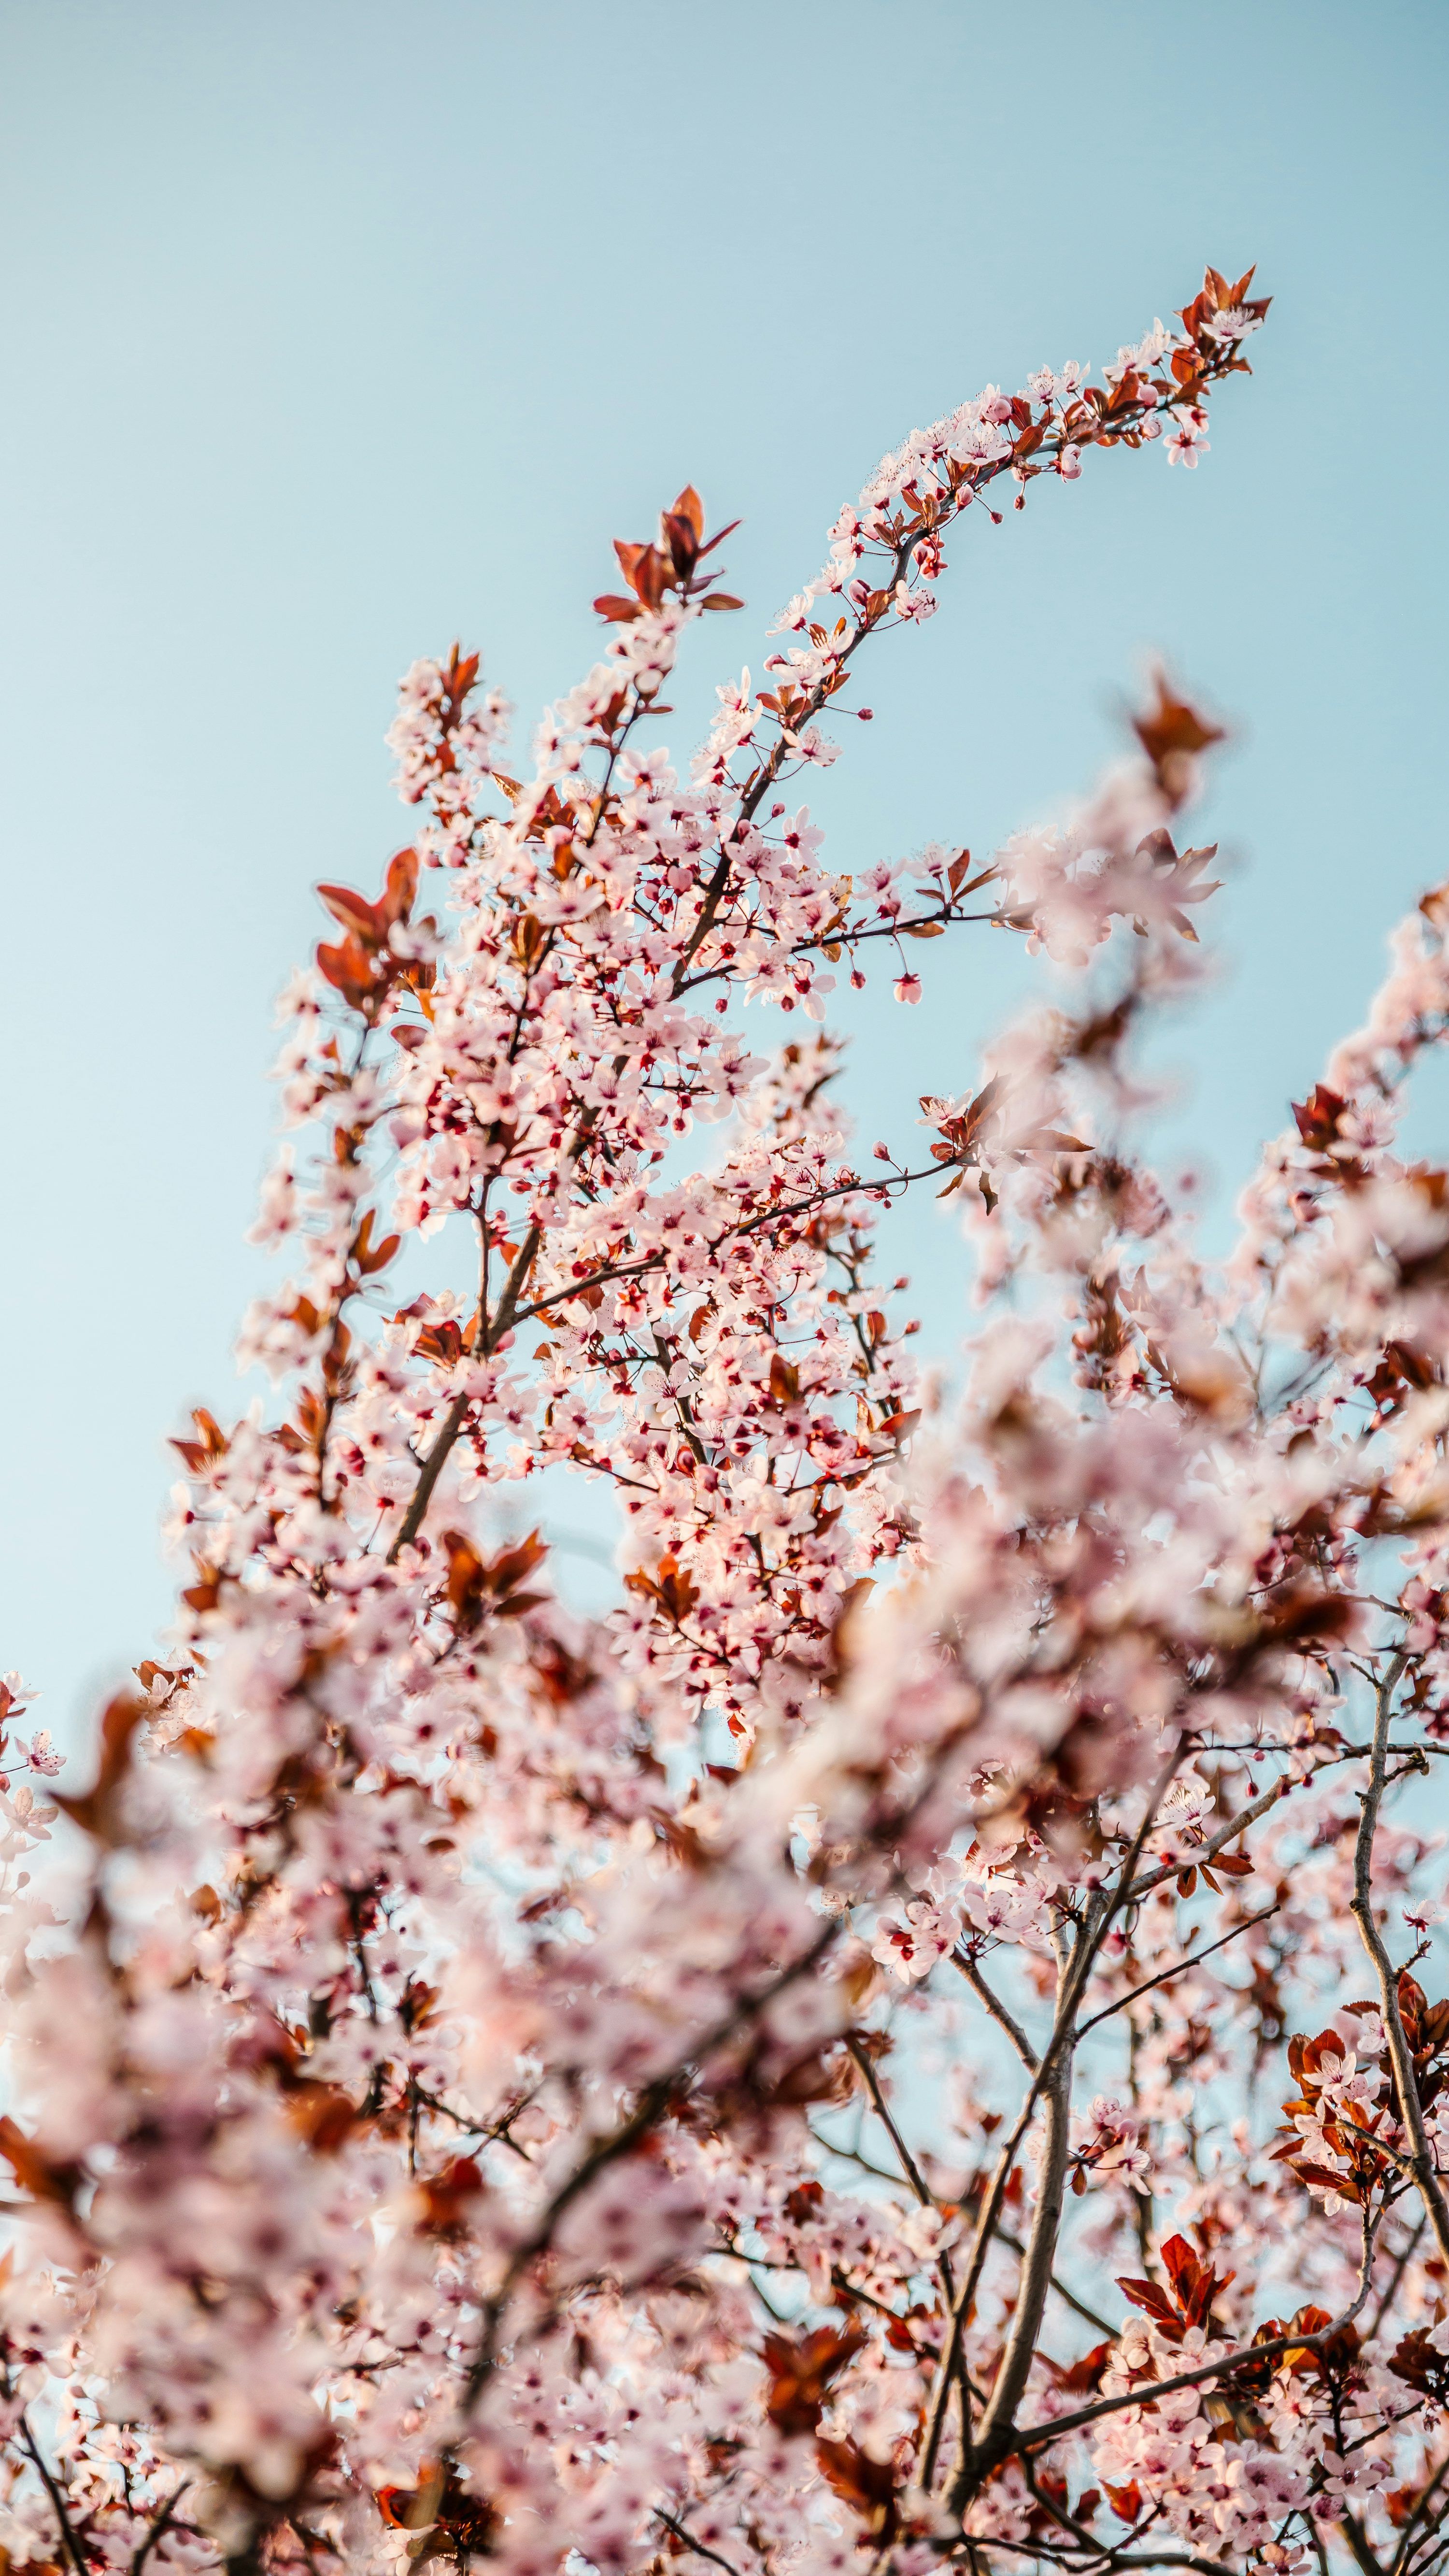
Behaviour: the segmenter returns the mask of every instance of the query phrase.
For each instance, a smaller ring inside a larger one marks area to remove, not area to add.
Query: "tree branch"
[[[1040,2060],[1026,2035],[1009,2010],[988,1984],[972,1952],[953,1948],[950,1954],[952,1962],[1007,2035],[1021,2060],[1030,2072],[1035,2073]]]
[[[1276,1902],[1258,1913],[1246,1918],[1199,1953],[1191,1953],[1172,1966],[1140,1984],[1077,2026],[1076,2036],[1078,2041],[1101,2023],[1124,2009],[1141,1996],[1174,1979],[1190,1968],[1199,1965],[1216,1951],[1280,1911],[1280,1903]]]
[[[655,2517],[691,2551],[727,2571],[727,2576],[739,2576],[739,2572],[731,2561],[696,2538],[681,2521],[662,2508],[655,2508]]]
[[[1355,1851],[1353,1911],[1367,1953],[1377,1975],[1388,2049],[1402,2124],[1412,2146],[1411,2167],[1442,2256],[1449,2263],[1449,2207],[1438,2176],[1423,2117],[1415,2071],[1400,2012],[1397,1977],[1373,1911],[1372,1890],[1373,1847],[1384,1788],[1392,1696],[1407,1662],[1407,1650],[1398,1650],[1378,1687],[1369,1783],[1364,1795]]]
[[[1097,1954],[1116,1913],[1124,1906],[1140,1855],[1182,1754],[1180,1738],[1155,1779],[1115,1889],[1091,1901],[1061,1981],[1053,2031],[1035,2080],[1047,2097],[1047,2128],[1038,2194],[1013,2321],[976,2442],[966,2439],[952,2502],[959,2513],[969,2490],[1007,2454],[1015,2416],[1029,2376],[1048,2292],[1061,2219],[1070,2135],[1070,2097],[1076,2014]]]
[[[57,2518],[64,2548],[76,2576],[91,2576],[91,2571],[71,2522],[64,2494],[34,2439],[26,2415],[22,2412],[18,2420],[18,2427],[25,2447],[40,2477]]]
[[[839,1919],[827,1920],[801,1957],[779,1972],[759,1994],[741,1999],[677,2061],[642,2092],[632,2112],[586,2154],[554,2194],[530,2235],[514,2250],[499,2285],[484,2304],[479,2349],[465,2382],[464,2413],[470,2416],[497,2361],[499,2329],[513,2292],[530,2265],[549,2247],[560,2218],[602,2170],[631,2149],[661,2115],[688,2075],[763,2013],[787,1987],[817,1963],[840,1931]]]
[[[1377,2216],[1365,2226],[1365,2243],[1358,2288],[1353,2304],[1329,2326],[1309,2334],[1291,2333],[1243,2347],[1160,2381],[1143,2384],[1037,2426],[1013,2431],[998,2458],[1008,2458],[1023,2450],[1034,2451],[1126,2408],[1154,2404],[1164,2396],[1221,2377],[1246,2363],[1256,2364],[1279,2358],[1286,2350],[1320,2350],[1358,2316],[1367,2300],[1371,2279],[1373,2243],[1379,2221]]]
[[[1252,1823],[1270,1810],[1292,1788],[1291,1780],[1285,1776],[1229,1821],[1192,1858],[1168,1862],[1147,1873],[1129,1889],[1125,1902],[1133,1905],[1158,1886],[1189,1867],[1202,1868]]]
[[[473,1397],[465,1391],[454,1399],[433,1447],[423,1465],[404,1517],[389,1549],[387,1561],[393,1564],[404,1548],[413,1542],[423,1521],[443,1467],[463,1427]],[[514,1323],[523,1286],[535,1260],[542,1237],[542,1229],[536,1224],[531,1225],[512,1265],[494,1317],[486,1318],[485,1291],[480,1291],[477,1355],[489,1356]],[[488,1256],[487,1233],[484,1229],[483,1264],[485,1283]]]
[[[189,2480],[182,2480],[155,2514],[145,2535],[132,2555],[129,2576],[141,2576],[146,2562],[172,2520],[189,2484]]]

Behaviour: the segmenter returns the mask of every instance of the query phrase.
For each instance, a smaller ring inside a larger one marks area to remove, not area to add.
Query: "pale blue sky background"
[[[1101,459],[1006,528],[963,531],[935,624],[884,651],[821,807],[837,866],[951,837],[981,848],[1089,779],[1113,747],[1113,711],[1144,650],[1158,647],[1238,723],[1211,817],[1243,862],[1215,911],[1226,976],[1177,1051],[1194,1084],[1186,1116],[1228,1190],[1378,974],[1385,930],[1425,879],[1442,871],[1446,36],[1441,0],[1186,0],[988,8],[973,0],[493,5],[493,0],[12,0],[0,13],[3,850],[7,947],[1,1665],[21,1664],[59,1727],[149,1643],[168,1596],[154,1532],[167,1477],[161,1442],[191,1400],[236,1407],[228,1341],[258,1270],[242,1243],[270,1130],[271,997],[317,930],[316,878],[371,882],[400,834],[382,741],[398,671],[462,633],[530,719],[592,659],[610,537],[641,534],[686,476],[742,527],[727,558],[750,612],[705,637],[668,734],[683,758],[715,678],[752,659],[773,609],[821,560],[823,529],[887,444],[969,392],[1071,354],[1099,362],[1192,293],[1206,257],[1232,273],[1255,257],[1276,303],[1251,382],[1228,390],[1196,478],[1152,456]],[[867,1129],[908,1141],[918,1091],[966,1084],[973,1048],[1022,984],[1016,952],[986,939],[958,950],[914,1014],[867,996],[853,1081]],[[897,1229],[935,1350],[952,1349],[965,1317],[955,1237],[927,1208]]]

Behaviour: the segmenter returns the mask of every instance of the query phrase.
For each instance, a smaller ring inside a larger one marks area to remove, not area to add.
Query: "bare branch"
[[[36,2442],[24,2412],[18,2418],[18,2428],[25,2447],[40,2477],[57,2518],[64,2548],[76,2576],[91,2576],[91,2571],[73,2526],[64,2494]]]
[[[1392,1698],[1407,1661],[1407,1651],[1401,1649],[1393,1658],[1378,1688],[1369,1784],[1365,1792],[1355,1850],[1353,1912],[1379,1984],[1382,2013],[1401,2120],[1412,2145],[1411,2169],[1421,2194],[1443,2260],[1449,2263],[1449,2210],[1427,2134],[1414,2067],[1400,2012],[1397,1976],[1374,1914],[1372,1894],[1373,1846],[1383,1794]]]
[[[153,2518],[145,2535],[133,2553],[130,2565],[130,2576],[141,2576],[148,2559],[174,2518],[182,2497],[188,2491],[189,2481],[183,2479],[162,2504]]]
[[[1246,1918],[1200,1952],[1194,1952],[1131,1990],[1078,2025],[1076,2036],[1079,2041],[1091,2030],[1127,2007],[1141,1996],[1174,1979],[1190,1968],[1199,1965],[1218,1950],[1280,1911],[1280,1904],[1276,1902],[1258,1913]]]
[[[969,1950],[954,1947],[950,1954],[952,1962],[1007,2035],[1021,2060],[1031,2073],[1035,2073],[1039,2063],[1037,2054],[1015,2018],[987,1982],[977,1960]]]

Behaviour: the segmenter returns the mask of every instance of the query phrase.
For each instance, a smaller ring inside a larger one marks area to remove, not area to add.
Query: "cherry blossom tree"
[[[0,2313],[7,2565],[78,2576],[497,2563],[502,2576],[994,2571],[1029,2565],[1427,2574],[1449,2550],[1449,2001],[1431,2000],[1443,1866],[1422,1784],[1449,1745],[1449,1171],[1403,1159],[1394,1140],[1415,1060],[1449,1029],[1449,887],[1424,897],[1375,1000],[1254,1174],[1231,1261],[1213,1269],[1143,1151],[1143,1035],[1191,989],[1212,856],[1186,833],[1215,726],[1162,680],[1122,764],[1068,820],[975,863],[963,847],[834,875],[795,782],[828,763],[876,639],[932,613],[950,549],[1097,450],[1152,447],[1189,466],[1265,302],[1212,270],[1172,332],[1158,324],[1094,383],[1074,364],[970,401],[884,459],[780,623],[762,677],[730,683],[686,786],[655,735],[675,658],[731,599],[692,488],[619,561],[602,661],[544,717],[526,779],[505,770],[508,708],[464,652],[413,666],[390,739],[417,828],[373,895],[322,887],[335,931],[284,997],[285,1131],[256,1232],[292,1273],[247,1316],[240,1352],[281,1390],[230,1428],[196,1414],[174,1516],[190,1565],[171,1638],[104,1713],[92,1786],[69,1789],[13,1675],[4,1692],[8,2235]],[[854,1159],[833,1096],[832,969],[915,998],[941,938],[975,928],[1024,937],[1057,965],[1051,996],[996,1038],[963,1094],[926,1100],[921,1147]],[[871,1257],[881,1207],[924,1185],[959,1209],[981,1302],[959,1406],[931,1398]],[[498,1537],[497,1513],[549,1467],[608,1486],[623,1524],[616,1605],[586,1620],[553,1595],[542,1535]],[[464,1237],[475,1285],[388,1286],[440,1274]]]

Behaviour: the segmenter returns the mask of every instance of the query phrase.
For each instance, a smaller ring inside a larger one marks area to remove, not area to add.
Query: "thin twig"
[[[952,2501],[959,2512],[972,2481],[990,2473],[1010,2443],[1016,2410],[1027,2386],[1047,2297],[1062,2212],[1070,2134],[1070,2101],[1076,2014],[1096,1957],[1118,1911],[1126,1904],[1142,1850],[1183,1754],[1179,1738],[1154,1782],[1115,1889],[1092,1900],[1062,1975],[1054,2027],[1037,2076],[1047,2104],[1047,2130],[1038,2182],[1038,2194],[1013,2318],[990,2399],[974,2444],[966,2440]]]
[[[1145,1875],[1128,1890],[1125,1902],[1133,1905],[1156,1887],[1190,1867],[1200,1869],[1289,1792],[1293,1784],[1287,1776],[1281,1778],[1247,1807],[1240,1811],[1212,1836],[1199,1853],[1163,1864]]]
[[[920,2172],[891,2112],[870,2056],[854,2033],[848,2033],[845,2042],[847,2050],[862,2075],[874,2109],[889,2135],[914,2196],[922,2207],[936,2207],[935,2197]]]
[[[1397,2258],[1387,2286],[1380,2299],[1374,2318],[1365,2335],[1365,2342],[1373,2342],[1382,2328],[1383,2321],[1396,2295],[1405,2270],[1420,2242],[1428,2222],[1426,2214],[1421,2211],[1420,2218],[1407,2243]]]
[[[886,2129],[914,2195],[922,2207],[936,2209],[939,2205],[920,2171],[891,2112],[870,2055],[851,2032],[846,2038],[846,2047],[862,2076],[877,2115]],[[954,2298],[954,2279],[949,2253],[942,2248],[937,2254],[937,2268],[948,2307]]]
[[[1140,1997],[1203,1962],[1216,1951],[1281,1910],[1280,1903],[1276,1902],[1258,1913],[1246,1918],[1200,1952],[1191,1953],[1171,1967],[1144,1981],[1129,1992],[1078,2025],[1076,2036],[1079,2041],[1099,2024],[1125,2008]]]
[[[27,2451],[39,2474],[57,2518],[64,2546],[76,2576],[91,2576],[91,2572],[71,2522],[64,2495],[34,2439],[26,2415],[22,2412],[18,2420],[18,2428]]]
[[[471,2415],[496,2364],[501,2324],[515,2288],[531,2264],[548,2248],[561,2217],[601,2171],[632,2149],[662,2115],[690,2073],[764,2013],[777,1997],[818,1962],[839,1931],[838,1920],[827,1919],[808,1948],[756,1995],[742,1998],[709,2030],[700,2034],[690,2051],[644,2089],[630,2114],[591,2148],[556,2191],[532,2232],[513,2252],[499,2285],[484,2304],[479,2347],[465,2384],[463,2404],[465,2419]]]
[[[130,2565],[130,2576],[141,2576],[147,2560],[170,2523],[190,2482],[184,2479],[164,2502],[153,2519],[147,2532],[133,2553]]]
[[[975,1957],[968,1951],[953,1948],[950,1954],[952,1962],[1009,2038],[1018,2055],[1030,2072],[1035,2072],[1039,2062],[1037,2054],[1018,2022],[987,1982]]]
[[[1449,2470],[1449,2451],[1417,2499],[1406,2521],[1393,2562],[1395,2576],[1404,2567],[1417,2549],[1421,2549],[1434,2535],[1427,2529],[1418,2541],[1414,2540],[1415,2527],[1425,2515],[1425,2511]]]
[[[727,2571],[727,2576],[739,2576],[739,2572],[731,2561],[699,2540],[686,2526],[663,2508],[655,2508],[655,2517],[691,2551]]]
[[[1276,2359],[1289,2350],[1320,2350],[1353,2321],[1366,2303],[1371,2280],[1373,2243],[1379,2221],[1377,2215],[1365,2228],[1365,2245],[1358,2288],[1353,2304],[1333,2323],[1313,2334],[1288,2334],[1253,2344],[1198,2365],[1165,2380],[1144,2384],[1025,2430],[1013,2429],[1006,2448],[999,2456],[1005,2458],[1027,2449],[1034,2451],[1122,2409],[1154,2404],[1163,2397],[1227,2374],[1246,2363],[1255,2365]]]
[[[1373,1847],[1384,1789],[1392,1697],[1408,1660],[1406,1648],[1397,1651],[1378,1687],[1369,1783],[1364,1793],[1355,1850],[1353,1912],[1379,1984],[1382,2016],[1401,2120],[1412,2147],[1411,2168],[1443,2258],[1449,2263],[1449,2210],[1428,2139],[1412,2056],[1403,2026],[1396,1974],[1374,1914],[1372,1895]]]

